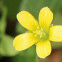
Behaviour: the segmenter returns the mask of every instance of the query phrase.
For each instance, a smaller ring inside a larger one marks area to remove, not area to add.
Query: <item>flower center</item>
[[[46,29],[40,28],[39,27],[34,31],[32,32],[35,33],[39,39],[46,40],[49,38],[49,35],[47,30]]]

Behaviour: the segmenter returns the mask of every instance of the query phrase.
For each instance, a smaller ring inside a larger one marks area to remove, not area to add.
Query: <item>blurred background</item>
[[[16,14],[21,11],[24,10],[28,11],[29,12],[38,20],[38,17],[40,9],[46,6],[48,6],[52,11],[54,15],[54,18],[52,24],[55,25],[62,25],[62,0],[0,0],[0,62],[62,62],[62,42],[57,42],[59,43],[53,42],[51,42],[52,46],[52,51],[51,55],[46,58],[47,59],[42,59],[38,58],[36,54],[35,45],[34,45],[26,50],[24,51],[19,52],[15,50],[15,48],[13,46],[13,41],[14,37],[18,35],[19,34],[26,32],[27,30],[19,24],[16,18]]]

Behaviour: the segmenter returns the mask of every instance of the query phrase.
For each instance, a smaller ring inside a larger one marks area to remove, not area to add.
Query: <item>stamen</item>
[[[40,29],[43,31],[43,28]]]
[[[41,33],[40,38],[42,38],[42,34]]]

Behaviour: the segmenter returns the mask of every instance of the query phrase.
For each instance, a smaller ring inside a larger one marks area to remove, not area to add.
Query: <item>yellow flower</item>
[[[39,15],[39,24],[34,17],[28,12],[26,11],[22,11],[17,14],[17,18],[20,24],[24,27],[30,31],[31,32],[29,32],[22,34],[18,35],[14,40],[13,44],[16,49],[16,50],[20,51],[24,50],[28,48],[34,44],[36,43],[36,50],[37,54],[40,58],[44,58],[48,56],[49,54],[50,56],[51,50],[51,46],[50,41],[53,41],[58,42],[62,41],[62,25],[57,26],[59,25],[54,26],[50,26],[51,23],[53,19],[53,14],[51,10],[47,7],[45,7],[41,9]]]

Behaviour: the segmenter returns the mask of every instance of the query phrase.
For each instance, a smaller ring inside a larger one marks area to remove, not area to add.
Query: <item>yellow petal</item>
[[[38,24],[34,17],[28,12],[26,11],[22,11],[17,14],[17,18],[21,25],[28,29],[28,30],[33,31],[38,27]]]
[[[37,42],[37,39],[36,39],[34,34],[32,33],[23,33],[25,34],[18,35],[14,40],[13,44],[16,49],[16,50],[20,51],[24,50],[28,48]]]
[[[49,31],[49,38],[52,42],[53,41],[57,42],[62,41],[62,25],[57,25],[52,27],[51,27]]]
[[[50,56],[51,50],[51,45],[49,40],[44,40],[46,41],[42,41],[38,42],[36,48],[37,54],[40,58],[44,58],[48,56],[49,54]]]
[[[47,7],[45,7],[41,9],[39,15],[39,22],[40,26],[48,29],[53,19],[53,14],[51,10]]]

